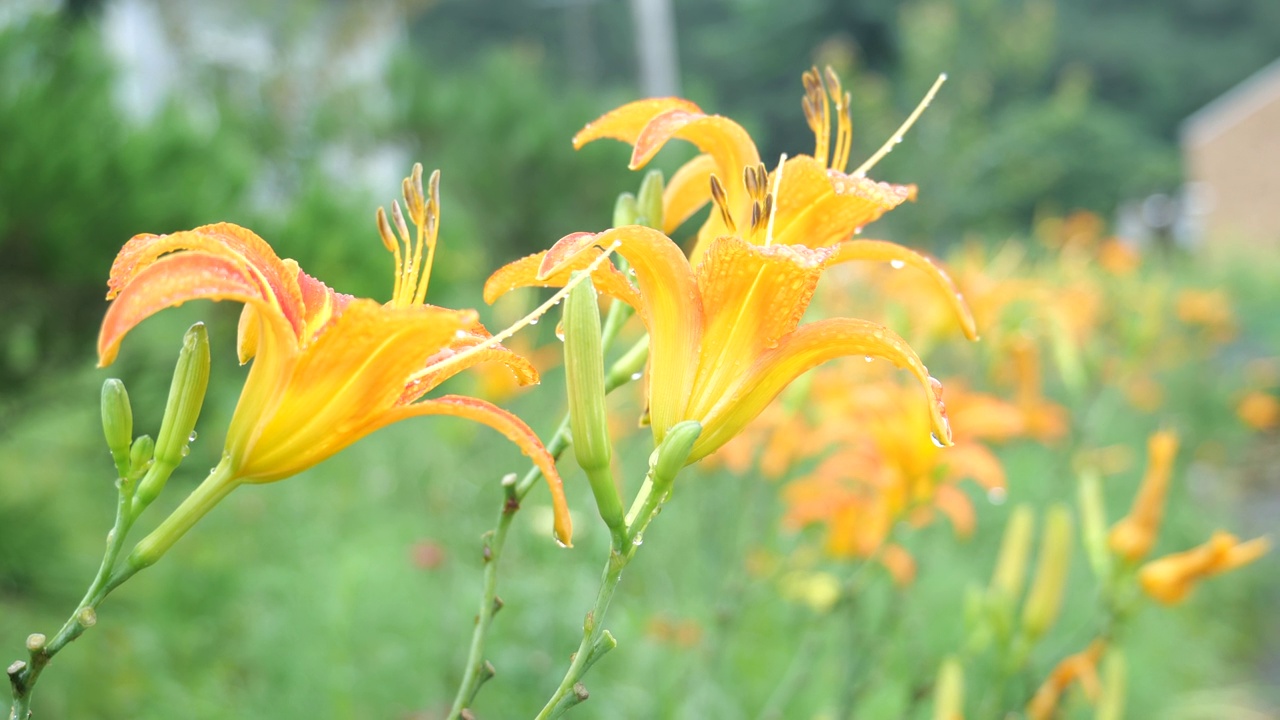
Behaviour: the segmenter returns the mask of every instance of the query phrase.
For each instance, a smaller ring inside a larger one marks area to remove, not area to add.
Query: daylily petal
[[[811,250],[802,246],[755,246],[738,237],[726,236],[710,244],[705,258],[697,270],[698,289],[702,297],[705,319],[702,341],[703,352],[691,396],[699,401],[688,407],[689,417],[703,417],[747,371],[761,353],[776,346],[781,338],[792,332],[800,323],[830,254],[824,250]]]
[[[291,335],[292,329],[287,318],[280,314],[272,289],[263,283],[263,278],[241,259],[223,254],[213,254],[200,251],[188,251],[170,255],[149,263],[138,272],[129,274],[129,282],[113,289],[114,298],[105,315],[98,342],[99,366],[106,366],[114,360],[124,335],[144,319],[160,310],[195,299],[232,300],[261,307],[264,317]]]
[[[874,221],[890,210],[915,196],[915,187],[876,182],[867,178],[857,178],[826,168],[814,158],[800,156],[786,162],[777,201],[774,242],[782,244],[802,244],[811,247],[821,247],[847,239],[858,229]]]
[[[632,102],[615,109],[589,123],[575,135],[572,141],[575,149],[579,149],[586,144],[601,138],[609,138],[633,144],[645,126],[656,116],[671,110],[680,110],[697,113],[702,111],[697,105],[681,98],[669,97],[646,99]]]
[[[394,408],[376,418],[370,426],[364,429],[366,433],[409,417],[440,414],[457,416],[487,425],[500,432],[518,446],[542,472],[551,492],[554,510],[554,528],[557,539],[566,546],[571,546],[572,524],[561,479],[557,472],[554,459],[533,431],[515,415],[489,403],[475,398],[453,395],[449,395]]]
[[[304,308],[296,277],[296,264],[291,268],[279,258],[264,240],[248,229],[229,223],[219,223],[166,235],[141,234],[128,241],[118,254],[113,264],[108,282],[108,300],[113,299],[136,280],[137,276],[164,255],[184,251],[199,251],[226,258],[242,265],[259,277],[261,285],[268,290],[267,296],[297,333],[303,328]]]
[[[562,287],[569,282],[572,272],[584,270],[594,258],[587,254],[580,255],[565,263],[553,273],[544,277],[538,274],[546,253],[545,251],[512,262],[500,268],[489,277],[484,286],[483,296],[486,303],[491,304],[503,295],[517,288],[528,287]],[[628,278],[611,263],[601,264],[592,274],[592,282],[598,291],[628,304],[639,310],[643,309],[639,293]]]
[[[957,535],[964,539],[972,536],[976,523],[976,515],[971,502],[965,493],[953,485],[941,485],[935,489],[934,504],[941,512],[949,518]]]
[[[709,430],[695,445],[689,460],[697,460],[713,451],[738,432],[752,419],[787,385],[806,371],[828,360],[849,355],[880,357],[888,360],[898,367],[907,369],[919,380],[925,391],[933,432],[939,443],[951,445],[951,433],[942,399],[942,384],[928,375],[927,369],[906,342],[887,328],[862,320],[846,318],[833,318],[804,325],[782,340],[778,347],[763,354],[734,391],[723,398],[702,421]]]
[[[703,323],[703,309],[693,272],[680,247],[659,231],[635,225],[609,230],[598,234],[576,233],[561,239],[544,255],[539,275],[544,278],[552,275],[594,246],[607,247],[619,242],[617,253],[628,260],[635,275],[641,299],[640,315],[650,333],[651,347],[649,356],[650,418],[657,442],[661,442],[666,430],[686,417],[683,412],[690,397]]]
[[[671,177],[664,190],[663,201],[664,210],[663,231],[669,234],[675,230],[710,201],[710,178],[717,168],[716,158],[708,154],[701,154],[683,165]]]
[[[407,384],[397,404],[404,405],[410,404],[451,377],[467,369],[483,363],[494,362],[505,365],[513,374],[518,385],[525,386],[539,382],[539,373],[529,359],[501,345],[495,345],[467,355],[463,360],[449,363],[438,372],[429,372]],[[469,332],[459,331],[460,335],[449,346],[429,358],[426,363],[426,369],[430,370],[431,366],[484,343],[491,336],[482,326]]]
[[[426,359],[450,343],[458,330],[475,323],[475,314],[426,306],[388,307],[369,300],[354,300],[300,356],[288,379],[288,390],[278,406],[266,411],[271,420],[244,444],[242,456],[250,458],[248,465],[239,469],[245,481],[268,481],[284,477],[321,461],[363,436],[355,430],[367,423],[369,417],[395,404],[405,390],[405,379],[426,365]]]
[[[760,159],[754,142],[746,131],[734,121],[720,115],[707,115],[697,110],[671,109],[652,118],[635,139],[630,167],[634,170],[644,166],[670,139],[677,138],[691,142],[703,152],[714,156],[732,201],[739,193],[746,194],[741,179],[744,168],[759,165]]]
[[[341,313],[354,298],[349,295],[335,292],[322,282],[310,276],[298,269],[296,276],[303,303],[305,328],[304,344],[316,336],[333,317]],[[296,262],[286,259],[284,262],[296,268]]]
[[[854,261],[879,261],[911,266],[927,274],[934,284],[942,290],[948,303],[956,315],[967,338],[971,340],[978,339],[976,323],[971,311],[953,280],[940,266],[927,256],[892,242],[877,240],[851,240],[838,243],[830,264]]]

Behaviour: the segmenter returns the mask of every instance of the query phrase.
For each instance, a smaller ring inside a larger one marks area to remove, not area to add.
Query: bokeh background
[[[1140,263],[1135,275],[1100,280],[1093,292],[1111,321],[1092,324],[1074,354],[1046,350],[1043,391],[1068,408],[1075,428],[1068,441],[1001,446],[1009,491],[995,500],[971,489],[979,521],[964,543],[942,522],[910,536],[919,575],[907,590],[882,578],[849,617],[833,619],[779,585],[789,563],[839,576],[853,566],[821,555],[821,536],[783,528],[784,480],[710,467],[690,473],[625,580],[610,626],[623,645],[593,670],[581,717],[842,717],[928,717],[932,668],[964,642],[963,588],[988,577],[1010,504],[1073,501],[1079,454],[1114,447],[1106,488],[1116,518],[1141,476],[1146,434],[1170,426],[1183,437],[1162,551],[1187,549],[1221,526],[1250,537],[1280,528],[1280,253],[1280,5],[1272,0],[949,0],[626,2],[619,0],[164,2],[157,0],[2,1],[0,19],[0,651],[18,658],[27,632],[56,630],[96,568],[113,501],[112,468],[98,429],[97,388],[106,376],[126,379],[140,431],[155,431],[182,329],[198,319],[210,323],[215,362],[211,393],[192,454],[160,503],[173,506],[215,460],[243,375],[232,353],[237,308],[200,302],[150,320],[129,338],[115,367],[95,370],[93,350],[111,258],[129,236],[227,220],[248,226],[337,290],[387,299],[391,266],[371,221],[415,160],[443,172],[443,230],[430,301],[481,308],[480,283],[497,265],[547,246],[565,233],[606,228],[615,196],[638,185],[623,146],[602,142],[574,153],[568,138],[599,113],[644,94],[681,94],[748,127],[767,159],[812,148],[799,105],[803,69],[831,64],[853,95],[854,158],[872,153],[944,70],[951,78],[922,121],[876,170],[878,179],[919,184],[921,199],[875,225],[875,234],[947,257],[1027,249],[1014,272],[1061,289],[1058,259],[1068,246],[1117,241]],[[443,418],[394,426],[296,479],[237,492],[167,557],[106,601],[97,626],[53,664],[36,698],[40,718],[435,718],[448,707],[465,655],[480,575],[479,540],[500,500],[499,477],[524,468],[519,453],[485,430]],[[1188,604],[1143,613],[1128,635],[1131,718],[1280,718],[1280,565],[1269,559],[1202,589]],[[482,717],[528,717],[553,688],[576,641],[607,540],[592,518],[581,474],[567,460],[563,468],[578,515],[579,546],[566,552],[550,543],[547,499],[534,493],[508,551],[490,656],[499,672],[476,706]],[[490,377],[471,381],[548,433],[563,413],[554,339],[547,322],[522,341],[548,370],[540,389],[520,396]],[[1094,589],[1078,556],[1065,615],[1032,662],[1026,684],[1088,641]],[[999,388],[999,348],[938,351],[936,371]],[[494,324],[518,317],[532,292],[483,311]],[[643,467],[647,435],[638,432],[623,445],[624,461]],[[692,153],[664,152],[657,165],[670,170]],[[1110,357],[1126,357],[1130,374],[1107,372]],[[1138,341],[1177,336],[1181,346]],[[1091,718],[1086,702],[1066,710]]]

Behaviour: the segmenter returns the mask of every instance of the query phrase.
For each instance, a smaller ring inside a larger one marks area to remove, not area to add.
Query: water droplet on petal
[[[539,320],[538,318],[534,318],[529,321],[529,325],[534,325],[538,324]]]
[[[861,234],[863,232],[863,228],[862,227],[858,227],[854,229],[854,234],[857,235]]]
[[[464,329],[459,329],[454,332],[455,337],[460,339],[465,338],[469,335]]]
[[[874,361],[873,357],[869,355],[868,355],[864,357],[864,358],[866,362],[870,363]]]
[[[639,371],[633,373],[629,378],[633,381],[637,381],[641,379],[643,373]]]
[[[890,266],[894,269],[900,269],[904,268],[906,263],[903,260],[895,259],[890,261]]]
[[[902,136],[897,136],[893,138],[893,144],[899,144],[904,141]]]
[[[553,539],[558,546],[562,548],[566,548],[570,546],[565,543],[557,536],[553,534]]]
[[[944,448],[948,446],[938,437],[936,433],[930,432],[930,438],[934,445],[939,448]]]

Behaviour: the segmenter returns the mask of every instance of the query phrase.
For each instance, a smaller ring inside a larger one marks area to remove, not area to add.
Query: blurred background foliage
[[[574,153],[568,139],[589,119],[639,94],[630,8],[623,1],[536,0],[232,3],[79,0],[0,7],[0,468],[0,638],[12,655],[24,633],[58,623],[92,572],[111,495],[95,418],[100,371],[89,371],[111,258],[129,236],[225,220],[247,225],[337,290],[386,299],[391,265],[371,222],[414,160],[443,171],[443,232],[430,301],[479,307],[478,282],[500,263],[544,247],[568,232],[607,227],[614,196],[636,184],[621,146],[603,142]],[[1076,208],[1112,218],[1121,202],[1178,190],[1183,180],[1177,141],[1180,121],[1280,54],[1280,4],[1272,0],[878,0],[706,1],[675,4],[683,95],[748,127],[766,158],[812,150],[800,106],[800,72],[812,64],[833,65],[853,95],[854,161],[873,153],[943,70],[951,79],[922,121],[876,171],[878,179],[919,184],[921,201],[882,220],[876,233],[942,254],[966,241],[996,245]],[[471,428],[439,421],[388,430],[303,478],[236,496],[170,558],[107,602],[103,624],[58,661],[39,694],[50,717],[257,717],[429,717],[452,692],[464,653],[479,569],[476,545],[497,500],[493,479],[520,466],[518,453]],[[789,694],[791,651],[814,617],[806,606],[776,604],[776,590],[741,577],[751,551],[803,543],[774,529],[779,504],[772,486],[750,481],[742,507],[725,511],[723,496],[742,493],[743,479],[710,471],[668,510],[625,589],[616,619],[627,657],[609,657],[593,675],[614,703],[584,706],[582,716],[749,717],[786,697],[799,717],[828,711],[819,694]],[[1213,270],[1175,259],[1162,282],[1237,287],[1240,337],[1207,362],[1166,369],[1167,405],[1188,436],[1211,436],[1255,485],[1197,488],[1171,520],[1177,539],[1199,538],[1253,497],[1251,528],[1274,528],[1275,497],[1254,491],[1275,481],[1276,435],[1246,435],[1229,412],[1241,389],[1232,383],[1247,358],[1276,353],[1274,262]],[[1135,707],[1155,707],[1171,687],[1204,689],[1179,717],[1216,717],[1240,697],[1276,696],[1275,587],[1224,582],[1190,610],[1143,621],[1147,642],[1131,655]],[[901,646],[859,636],[859,624],[809,640],[838,666],[851,642],[868,653],[849,662],[881,663],[859,691],[869,718],[916,712],[927,688],[901,686],[894,669],[935,663],[960,637],[959,594],[965,578],[987,577],[1005,511],[986,507],[977,537],[962,547],[946,532],[922,532],[910,549],[930,561],[909,601],[886,582],[858,613],[863,628],[886,620],[918,630]],[[572,645],[606,538],[587,533],[570,559],[536,532],[515,544],[493,647],[502,687],[485,689],[487,715],[532,706]],[[230,358],[237,308],[201,304],[150,322],[133,335],[113,373],[127,378],[138,418],[158,418],[183,322],[209,319],[220,366],[191,465],[212,464],[242,376]],[[1027,444],[1005,452],[1013,501],[1071,498],[1064,458]],[[1109,390],[1089,432],[1137,448],[1154,423],[1107,410]],[[542,398],[515,404],[544,435],[560,412],[553,379]],[[111,33],[125,15],[164,37],[168,55],[138,54],[139,37]],[[840,686],[841,677],[815,669],[814,687]],[[589,507],[582,485],[568,476],[576,508]],[[554,567],[556,582],[541,581],[524,567]],[[1068,634],[1052,650],[1077,650]]]

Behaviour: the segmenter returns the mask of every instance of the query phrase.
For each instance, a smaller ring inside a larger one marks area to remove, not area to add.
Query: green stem
[[[483,581],[475,628],[472,635],[463,679],[460,684],[448,717],[455,720],[471,705],[481,686],[492,674],[485,669],[484,650],[488,630],[494,616],[501,606],[496,594],[498,565],[512,521],[524,497],[541,477],[541,471],[534,467],[529,470],[521,481],[505,485],[505,497],[494,529],[485,542]],[[547,446],[548,451],[557,459],[569,446],[569,419],[566,415]]]
[[[209,476],[154,530],[136,545],[126,560],[126,564],[111,577],[108,590],[113,588],[138,571],[155,563],[180,538],[226,496],[239,485],[239,480],[235,477],[229,460],[225,458],[211,472]]]
[[[30,715],[30,700],[35,686],[44,669],[56,654],[96,622],[96,607],[115,586],[111,582],[111,574],[128,533],[136,517],[132,510],[134,486],[132,479],[122,478],[119,482],[119,490],[115,521],[107,536],[105,552],[98,570],[86,593],[73,612],[52,640],[31,650],[29,662],[18,661],[12,664],[8,671],[14,699],[9,720],[26,720]]]

